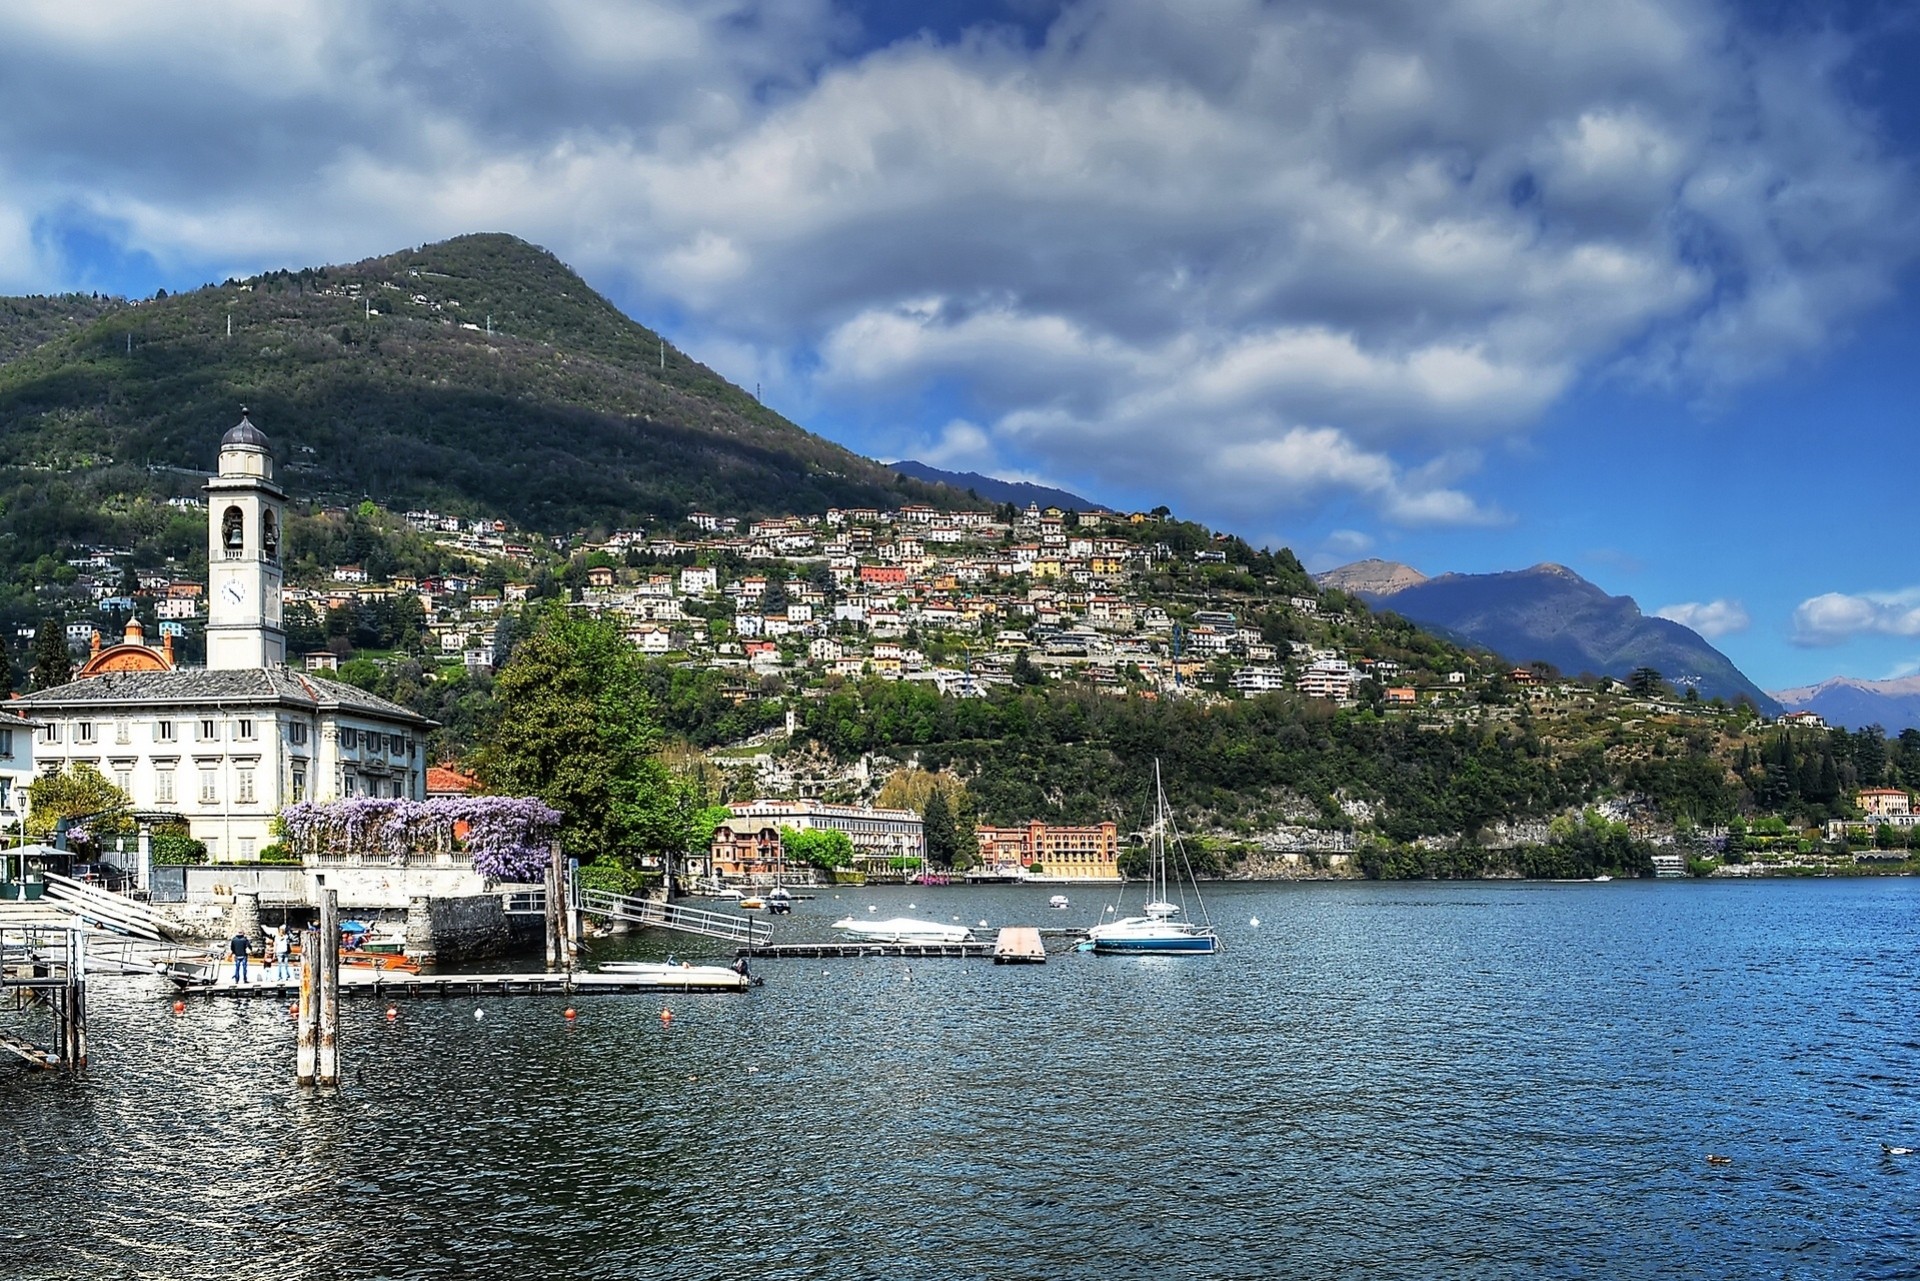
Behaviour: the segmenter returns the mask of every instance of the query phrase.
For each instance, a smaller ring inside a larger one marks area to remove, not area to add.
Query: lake
[[[1914,1277],[1920,1261],[1920,1157],[1887,1157],[1880,1144],[1920,1144],[1920,881],[1833,881],[1230,885],[1206,890],[1226,950],[1210,958],[1053,957],[1043,968],[936,959],[759,960],[751,994],[583,997],[571,1025],[557,997],[403,1002],[391,1024],[376,1001],[343,1003],[343,1090],[316,1098],[293,1087],[293,1022],[277,1003],[193,1000],[178,1017],[160,980],[98,979],[90,991],[92,1070],[78,1082],[0,1067],[0,1277],[17,1278],[873,1277]],[[776,923],[776,939],[814,938],[848,911],[1050,926],[1098,920],[1104,891],[1068,886],[1072,909],[1048,911],[1049,887],[827,889]],[[599,957],[720,958],[719,944],[649,933],[599,945]]]

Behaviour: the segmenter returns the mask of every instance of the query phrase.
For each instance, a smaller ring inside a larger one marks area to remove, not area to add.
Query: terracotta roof
[[[428,768],[426,778],[426,791],[428,795],[463,794],[478,790],[480,785],[477,779],[446,765],[433,765]]]

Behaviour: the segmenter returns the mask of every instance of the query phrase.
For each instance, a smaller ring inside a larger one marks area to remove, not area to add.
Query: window
[[[154,727],[154,736],[156,742],[171,742],[175,740],[176,727],[174,722],[164,720],[156,723]]]
[[[341,748],[350,750],[357,748],[358,738],[357,731],[351,728],[342,728],[339,735]]]
[[[216,863],[220,861],[220,841],[218,837],[208,836],[203,842],[206,847],[207,855],[207,862]]]
[[[295,745],[303,745],[307,742],[308,728],[304,722],[292,722],[287,727],[288,743]]]
[[[255,859],[255,838],[249,837],[240,837],[238,841],[238,858],[242,861]]]
[[[349,771],[343,774],[341,793],[342,797],[351,797],[357,794],[357,777],[353,772]]]
[[[175,772],[171,769],[162,769],[157,771],[155,776],[156,788],[156,802],[162,804],[171,804],[175,802]]]
[[[211,768],[201,768],[199,772],[199,799],[202,804],[212,804],[218,802],[217,771]]]
[[[131,767],[116,765],[113,772],[113,783],[124,794],[131,795],[132,787],[132,774]]]
[[[83,744],[95,742],[95,725],[91,722],[77,722],[75,741]]]
[[[49,723],[42,730],[43,741],[49,743],[57,743],[61,741],[60,725],[56,723]]]
[[[255,736],[255,722],[251,719],[241,719],[236,722],[236,738],[242,740],[252,740]]]
[[[239,506],[229,506],[222,516],[222,544],[226,559],[239,559],[244,553],[244,516]]]
[[[239,768],[237,772],[237,802],[243,804],[250,804],[254,802],[254,770],[250,768]]]
[[[296,769],[291,772],[291,788],[292,800],[297,803],[305,800],[306,782],[306,775],[304,771]]]
[[[216,722],[211,719],[203,719],[198,722],[198,741],[218,741],[218,732]]]
[[[9,728],[0,728],[0,756],[11,757],[14,751],[13,740],[13,731]]]
[[[126,720],[116,720],[114,724],[115,736],[114,740],[116,744],[125,745],[131,743],[130,726]]]

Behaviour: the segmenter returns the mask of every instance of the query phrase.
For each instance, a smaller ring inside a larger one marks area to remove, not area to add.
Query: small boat
[[[759,910],[766,906],[763,900],[758,895],[739,898],[738,905],[742,910]]]
[[[598,972],[612,974],[661,975],[693,977],[735,974],[740,972],[729,967],[709,965],[698,965],[682,961],[652,962],[630,961],[607,961],[598,966]]]
[[[1070,907],[1070,901],[1067,895],[1057,894],[1050,897],[1048,904],[1050,909],[1063,910]]]
[[[775,886],[764,895],[765,908],[771,914],[790,914],[792,909],[793,895],[782,886]]]
[[[1205,913],[1205,909],[1176,831],[1170,854],[1168,836],[1173,819],[1161,784],[1159,762],[1155,762],[1155,812],[1150,841],[1149,875],[1144,915],[1127,917],[1094,925],[1077,949],[1101,954],[1186,955],[1210,955],[1218,949],[1219,939]],[[1197,921],[1183,918],[1183,907],[1171,901],[1174,882],[1169,869],[1176,860],[1184,873],[1181,893],[1190,886],[1201,918]]]
[[[1609,874],[1601,873],[1591,879],[1596,883],[1610,882],[1613,878]]]
[[[866,921],[850,916],[834,923],[832,927],[863,941],[915,944],[954,944],[974,941],[972,933],[967,927],[909,918],[893,918],[875,921]]]

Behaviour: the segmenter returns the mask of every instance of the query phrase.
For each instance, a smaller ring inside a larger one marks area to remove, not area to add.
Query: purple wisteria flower
[[[424,801],[363,797],[327,802],[302,802],[287,807],[281,815],[289,843],[297,850],[351,853],[377,858],[465,850],[481,875],[508,881],[537,880],[555,856],[561,813],[534,797],[461,796],[435,798]]]

